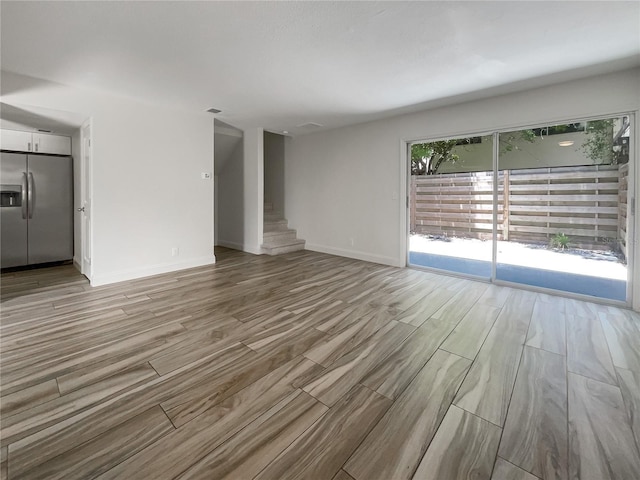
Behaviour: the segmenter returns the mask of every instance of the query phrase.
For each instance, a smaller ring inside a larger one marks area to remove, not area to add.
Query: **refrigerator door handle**
[[[22,176],[21,195],[21,204],[22,218],[27,220],[27,198],[28,200],[27,193],[27,173],[23,172]]]
[[[29,219],[33,218],[33,214],[35,202],[35,187],[33,173],[29,171],[28,178],[28,217]]]

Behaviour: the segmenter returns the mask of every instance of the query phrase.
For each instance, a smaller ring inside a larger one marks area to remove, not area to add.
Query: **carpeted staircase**
[[[272,203],[265,201],[264,208],[264,218],[263,241],[261,247],[264,253],[270,255],[277,255],[305,249],[305,240],[297,238],[296,230],[288,228],[288,223],[281,213],[274,212]]]

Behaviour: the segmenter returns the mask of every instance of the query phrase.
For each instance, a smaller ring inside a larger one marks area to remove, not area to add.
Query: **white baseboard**
[[[243,251],[249,253],[256,255],[263,255],[264,253],[260,247],[256,247],[244,246]]]
[[[259,255],[263,254],[262,249],[258,247],[256,248],[247,246],[243,244],[238,243],[224,240],[219,240],[217,245],[224,247],[242,251],[248,253]]]
[[[91,286],[100,286],[129,280],[182,270],[192,268],[214,264],[216,261],[214,254],[209,256],[201,257],[192,259],[177,263],[163,264],[149,266],[140,268],[102,274],[94,274],[91,280]]]
[[[80,261],[75,256],[73,259],[73,264],[76,269],[80,272],[82,272],[82,269]]]
[[[396,258],[362,252],[360,251],[343,249],[315,244],[306,243],[305,248],[307,250],[334,255],[381,264],[397,267],[404,267],[404,265]]]
[[[242,244],[235,242],[219,239],[216,245],[217,246],[219,246],[233,249],[242,251],[244,247],[243,244]]]

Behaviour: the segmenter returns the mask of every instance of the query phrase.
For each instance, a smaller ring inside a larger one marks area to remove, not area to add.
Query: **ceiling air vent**
[[[318,123],[310,122],[296,126],[299,128],[319,128],[323,127],[323,125]]]
[[[38,132],[45,133],[52,133],[52,130],[42,129],[37,129]]]
[[[207,112],[215,114],[220,113],[221,113],[221,110],[215,108],[211,108],[207,110]]]

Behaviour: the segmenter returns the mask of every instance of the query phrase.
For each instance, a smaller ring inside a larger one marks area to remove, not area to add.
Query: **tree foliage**
[[[453,148],[457,145],[458,140],[449,140],[447,141],[439,141],[415,144],[411,148],[411,170],[412,175],[431,175],[435,174],[442,163],[446,161],[454,163],[459,160],[459,155],[452,152]]]
[[[596,164],[608,164],[617,163],[617,159],[614,159],[613,140],[613,119],[604,119],[602,120],[593,120],[588,122],[585,131],[587,137],[581,147],[586,156]]]
[[[533,143],[539,138],[562,133],[567,133],[585,131],[586,138],[581,147],[584,154],[595,164],[614,164],[618,163],[619,152],[614,150],[614,119],[591,120],[585,124],[573,123],[517,131],[499,135],[500,151],[501,156],[513,151],[520,150],[519,144],[523,142]],[[460,156],[455,152],[454,147],[468,145],[474,142],[472,137],[466,138],[413,144],[411,148],[411,175],[435,175],[444,162],[456,163],[460,161]]]
[[[467,137],[467,138],[421,143],[412,145],[411,152],[411,175],[432,175],[437,174],[439,169],[443,163],[448,162],[455,163],[460,161],[460,156],[454,152],[454,147],[469,145],[476,142],[473,140],[479,140],[479,137]],[[519,132],[514,132],[506,136],[500,135],[501,154],[503,154],[518,149],[516,142],[519,138],[531,142],[535,140],[535,134],[533,130],[524,130]]]
[[[537,136],[534,130],[529,129],[527,130],[523,130],[516,132],[510,132],[507,134],[500,134],[498,138],[500,143],[500,154],[505,154],[514,150],[520,150],[516,142],[519,140],[523,140],[533,144]]]

